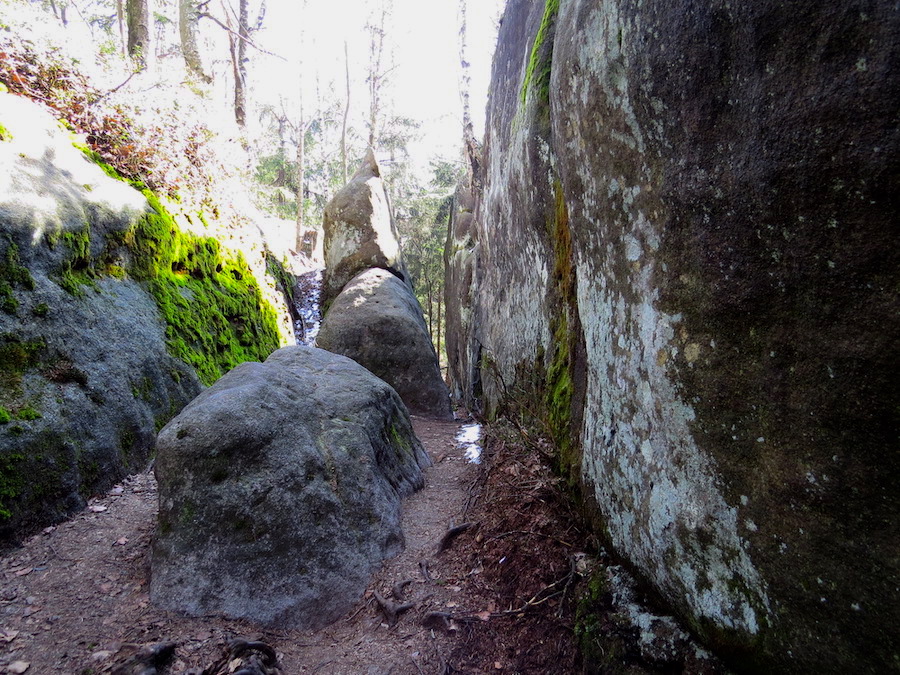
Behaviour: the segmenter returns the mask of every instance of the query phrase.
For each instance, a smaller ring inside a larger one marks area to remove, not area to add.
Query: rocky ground
[[[275,649],[282,672],[331,674],[572,673],[583,671],[575,634],[586,635],[593,655],[585,672],[722,672],[721,667],[689,641],[672,620],[647,613],[623,570],[610,565],[562,499],[558,480],[547,466],[539,443],[528,447],[493,429],[481,464],[470,463],[455,439],[460,423],[415,419],[416,431],[434,461],[424,489],[404,502],[405,552],[385,563],[356,608],[340,621],[318,632],[266,630],[243,622],[212,617],[187,618],[155,608],[148,600],[149,552],[156,514],[156,486],[151,472],[139,474],[92,501],[88,510],[55,528],[46,529],[0,559],[0,671],[8,673],[189,673],[209,675],[228,672],[228,643],[237,638],[264,642]],[[141,649],[166,644],[174,646],[174,653],[158,671],[134,666],[134,657]]]

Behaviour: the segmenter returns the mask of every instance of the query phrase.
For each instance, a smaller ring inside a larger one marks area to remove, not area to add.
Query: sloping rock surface
[[[399,522],[401,498],[424,485],[421,469],[430,462],[413,432],[406,409],[392,388],[351,360],[319,349],[292,345],[274,352],[264,363],[246,363],[235,368],[197,398],[159,433],[156,469],[160,498],[159,527],[153,551],[151,597],[156,605],[194,615],[213,614],[244,618],[270,625],[318,627],[336,619],[359,598],[380,561],[402,550],[403,536]]]
[[[473,270],[471,303],[463,292],[457,343],[469,352],[450,368],[465,396],[480,397],[489,412],[512,390],[542,415],[561,449],[562,461],[579,481],[609,544],[710,643],[744,669],[786,672],[882,672],[896,667],[900,501],[896,500],[898,403],[898,254],[896,239],[900,138],[896,102],[900,15],[894,2],[667,2],[510,0],[503,19],[493,69],[485,151],[484,190],[476,207],[474,264],[453,263],[458,280]]]
[[[436,354],[428,333],[419,304],[407,285],[389,272],[379,269],[371,269],[357,275],[334,301],[323,320],[316,342],[318,347],[349,357],[391,385],[412,412],[442,418],[451,417],[449,393],[441,375]]]
[[[369,268],[381,268],[389,270],[404,280],[407,276],[402,260],[398,234],[395,228],[388,198],[374,154],[369,149],[363,162],[348,184],[340,190],[326,207],[324,213],[324,239],[325,273],[322,295],[322,303],[325,307],[357,273]]]
[[[136,282],[111,276],[84,283],[76,282],[78,260],[88,258],[122,236],[148,208],[141,193],[107,175],[73,146],[71,138],[47,112],[24,98],[0,93],[0,296],[0,538],[12,538],[61,518],[85,505],[86,498],[104,490],[129,473],[145,467],[157,430],[201,390],[193,370],[166,352],[164,323],[151,296]]]

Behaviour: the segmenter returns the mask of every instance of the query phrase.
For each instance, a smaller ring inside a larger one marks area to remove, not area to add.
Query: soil
[[[655,661],[637,643],[637,632],[624,627],[608,592],[592,620],[605,627],[600,652],[616,655],[614,661],[584,666],[576,644],[577,614],[584,614],[586,587],[603,560],[585,551],[598,550],[569,504],[539,445],[529,447],[496,435],[487,441],[481,465],[469,462],[455,440],[461,423],[414,418],[415,430],[435,464],[426,473],[426,487],[406,500],[403,515],[406,549],[385,563],[362,599],[345,618],[320,631],[275,630],[221,617],[189,618],[155,608],[148,597],[149,553],[157,511],[156,486],[151,470],[131,477],[108,493],[91,500],[88,509],[57,527],[49,527],[0,559],[0,673],[122,673],[219,674],[230,670],[213,670],[235,638],[264,642],[275,649],[283,673],[410,675],[455,673],[722,672],[718,665],[700,651],[680,645],[678,655]],[[133,660],[141,648],[174,642],[175,653],[161,669],[135,669]],[[379,601],[388,604],[415,603],[392,620]]]

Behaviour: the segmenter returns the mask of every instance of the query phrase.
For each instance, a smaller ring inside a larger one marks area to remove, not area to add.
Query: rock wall
[[[452,236],[471,241],[474,260],[448,257],[448,300],[464,299],[448,316],[470,316],[455,329],[456,351],[449,354],[457,394],[478,397],[489,413],[501,411],[516,391],[531,391],[556,438],[563,468],[576,478],[606,540],[700,635],[742,669],[883,671],[897,663],[892,628],[898,621],[898,509],[893,487],[897,473],[898,199],[897,49],[900,44],[900,10],[887,1],[726,3],[510,0],[502,21],[489,101],[484,183],[470,231]]]

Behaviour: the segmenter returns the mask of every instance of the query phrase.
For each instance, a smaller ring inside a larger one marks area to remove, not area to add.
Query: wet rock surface
[[[371,269],[357,275],[344,289],[328,310],[316,340],[317,347],[349,357],[391,385],[412,412],[446,419],[451,417],[449,392],[441,376],[436,355],[417,301],[408,286],[390,273],[380,269]]]
[[[160,432],[156,465],[160,502],[159,523],[152,560],[151,599],[161,607],[197,616],[212,614],[287,627],[320,627],[339,617],[358,600],[381,561],[403,549],[403,535],[400,526],[400,499],[423,485],[422,468],[431,463],[412,431],[410,419],[396,391],[351,360],[319,349],[298,346],[279,349],[263,363],[242,363],[202,394]]]

